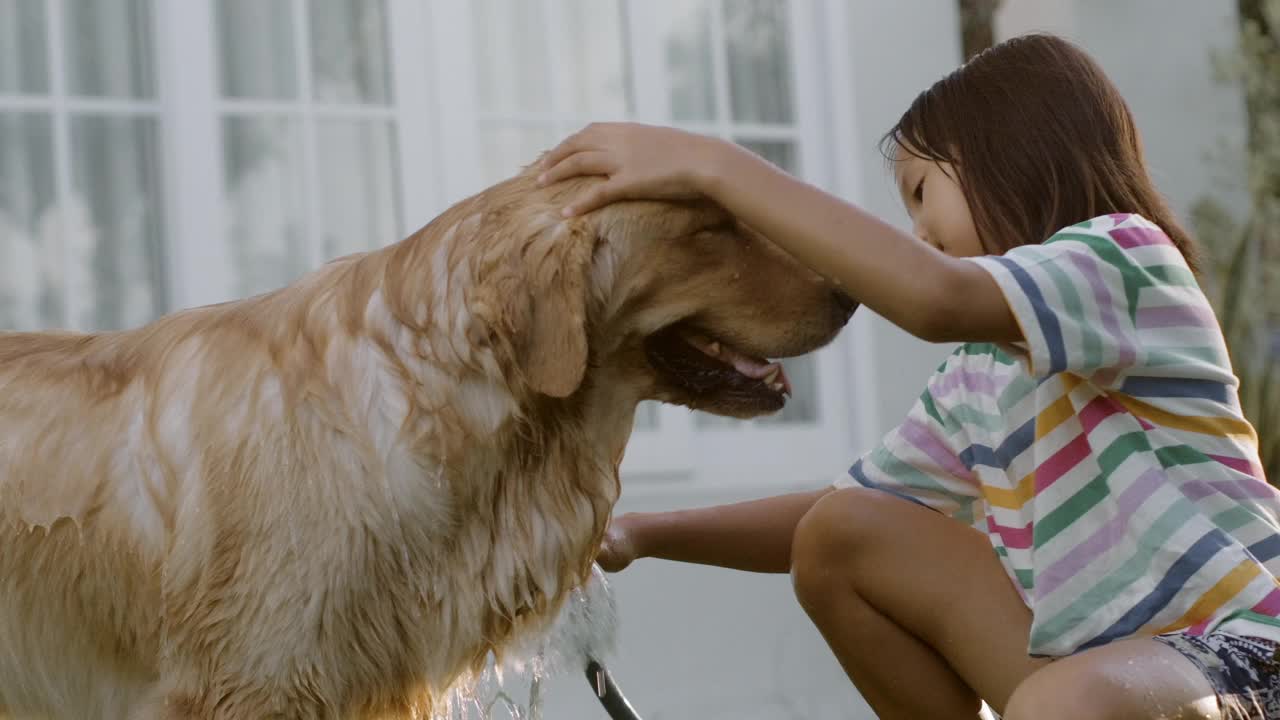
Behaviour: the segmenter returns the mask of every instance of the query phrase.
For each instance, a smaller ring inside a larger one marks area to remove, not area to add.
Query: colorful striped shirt
[[[964,521],[986,533],[1009,576],[1034,614],[1027,652],[1036,656],[1061,656],[1123,638],[1179,630],[1197,634],[1216,629],[1280,639],[1280,494],[1264,480],[1253,427],[1242,416],[1234,375],[1216,316],[1180,252],[1158,227],[1136,214],[1102,216],[1061,230],[1042,244],[1017,247],[1000,256],[969,258],[995,278],[1026,339],[1016,345],[964,344],[941,365],[904,421],[836,481],[836,485],[880,488]]]

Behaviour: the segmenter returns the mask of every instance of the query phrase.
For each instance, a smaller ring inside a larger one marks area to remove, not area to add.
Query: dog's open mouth
[[[645,342],[645,352],[649,362],[665,382],[688,396],[687,404],[697,409],[704,409],[725,414],[755,414],[776,411],[782,407],[791,393],[791,385],[780,363],[745,353],[690,326],[677,324],[649,336]]]

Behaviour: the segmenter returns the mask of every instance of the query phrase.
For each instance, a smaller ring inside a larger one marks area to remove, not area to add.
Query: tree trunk
[[[972,56],[994,45],[994,16],[1003,0],[958,0],[960,13],[963,59],[967,61]]]

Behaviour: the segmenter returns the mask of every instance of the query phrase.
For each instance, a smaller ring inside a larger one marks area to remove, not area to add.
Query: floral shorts
[[[1177,632],[1155,636],[1154,639],[1175,649],[1194,663],[1208,679],[1217,694],[1223,720],[1280,720],[1280,646],[1270,640],[1221,632],[1212,632],[1202,636],[1191,636]]]

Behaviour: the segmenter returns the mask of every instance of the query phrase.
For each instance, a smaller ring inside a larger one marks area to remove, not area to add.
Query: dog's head
[[[410,442],[421,466],[441,468],[434,483],[410,483],[440,509],[441,571],[460,562],[458,593],[474,618],[479,651],[501,647],[527,616],[531,633],[585,577],[620,491],[618,470],[639,400],[653,399],[743,418],[779,410],[786,401],[787,382],[768,359],[808,354],[832,340],[854,312],[855,302],[767,240],[707,202],[618,202],[578,218],[562,218],[561,208],[595,179],[579,179],[543,188],[530,170],[452,206],[410,239],[350,263],[352,325],[385,353],[375,353],[374,379],[390,377],[408,393]],[[376,406],[386,395],[372,381],[360,401]]]
[[[774,359],[806,354],[830,342],[847,322],[857,305],[849,296],[719,208],[706,202],[620,201],[578,218],[562,219],[559,209],[594,179],[580,179],[541,189],[528,171],[452,209],[460,237],[465,237],[486,278],[469,302],[491,332],[484,344],[501,346],[513,369],[534,393],[555,398],[570,397],[597,375],[614,387],[625,386],[636,399],[656,399],[723,415],[750,417],[781,409],[791,388]]]
[[[633,202],[612,204],[585,221],[599,239],[595,257],[612,265],[613,283],[596,344],[602,364],[633,369],[629,376],[643,385],[643,396],[723,415],[749,417],[780,410],[790,392],[789,381],[775,360],[809,353],[830,342],[847,322],[856,307],[854,300],[757,233],[737,222],[721,209],[707,203]]]

